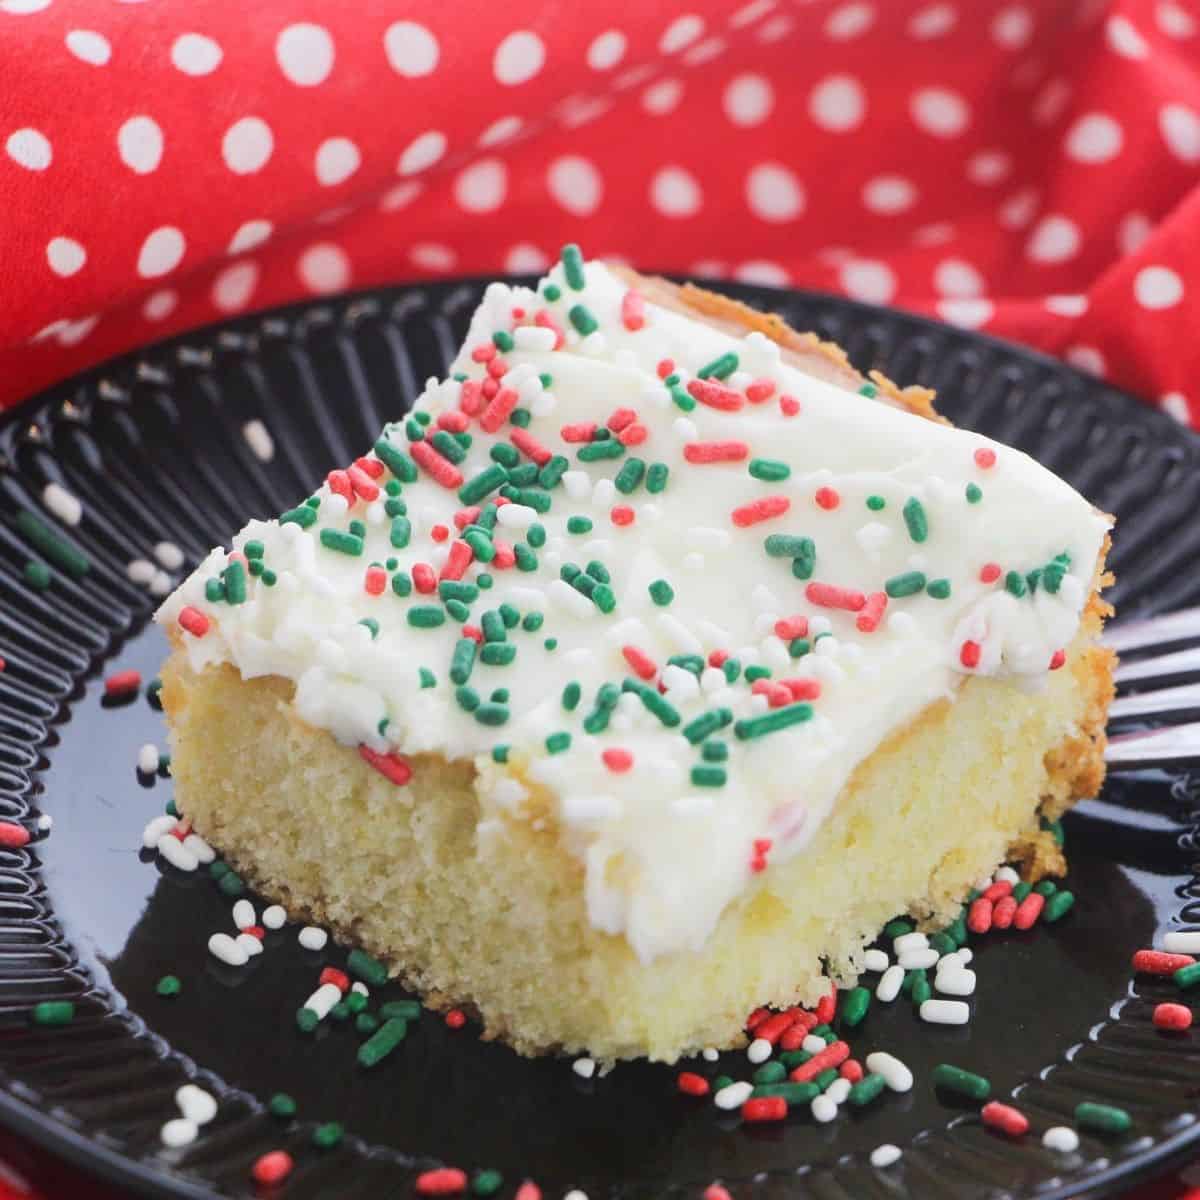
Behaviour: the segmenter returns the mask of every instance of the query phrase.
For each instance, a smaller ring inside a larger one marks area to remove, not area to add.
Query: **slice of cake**
[[[175,646],[163,674],[178,807],[264,894],[378,956],[432,1005],[473,1007],[488,1032],[528,1054],[555,1049],[668,1060],[703,1046],[734,1044],[756,1005],[811,1003],[859,970],[863,945],[898,911],[946,922],[974,883],[1013,853],[1035,874],[1062,864],[1037,824],[1099,786],[1112,661],[1096,641],[1106,609],[1099,597],[1110,520],[1028,456],[935,418],[928,392],[860,378],[838,350],[722,297],[588,262],[571,246],[538,288],[489,286],[448,380],[431,380],[413,409],[278,521],[250,521],[228,550],[215,549],[158,613]]]

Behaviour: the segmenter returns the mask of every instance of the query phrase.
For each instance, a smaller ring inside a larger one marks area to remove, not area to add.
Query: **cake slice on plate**
[[[945,922],[974,883],[1014,853],[1035,873],[1062,868],[1057,850],[1037,825],[1099,786],[1112,659],[1098,644],[1109,518],[1024,454],[936,418],[928,391],[859,377],[838,350],[725,298],[588,261],[572,246],[537,288],[489,286],[448,379],[429,382],[413,409],[278,520],[249,522],[229,550],[215,549],[158,613],[174,647],[163,674],[178,808],[266,895],[377,955],[433,1006],[472,1006],[488,1032],[527,1053],[586,1050],[603,1060],[643,1055],[668,1061],[702,1046],[735,1044],[754,1006],[813,1001],[860,969],[863,945],[898,911]]]

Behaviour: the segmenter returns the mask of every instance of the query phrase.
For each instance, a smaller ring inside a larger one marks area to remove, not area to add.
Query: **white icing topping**
[[[231,561],[217,548],[162,606],[158,620],[173,626],[187,605],[210,618],[206,634],[181,634],[193,667],[228,661],[246,678],[275,674],[296,682],[295,709],[308,723],[379,754],[432,752],[477,763],[482,837],[503,836],[508,822],[551,818],[584,868],[587,911],[596,928],[625,936],[641,959],[703,944],[723,909],[761,870],[804,849],[855,766],[887,736],[974,671],[1036,685],[1075,630],[1108,522],[1063,482],[1019,452],[810,377],[782,362],[778,346],[756,332],[739,338],[648,303],[638,331],[622,324],[626,286],[599,263],[588,263],[584,289],[572,290],[558,265],[547,278],[562,294],[554,303],[529,290],[490,285],[453,369],[479,382],[488,374],[472,354],[523,312],[502,382],[533,417],[527,432],[570,463],[544,514],[520,495],[499,510],[493,537],[511,545],[544,530],[535,570],[469,565],[464,583],[486,571],[494,583],[470,604],[469,625],[503,605],[545,616],[541,629],[507,628],[512,665],[489,665],[477,655],[468,680],[489,713],[509,710],[504,725],[484,724],[459,703],[449,669],[463,627],[452,617],[436,628],[413,627],[406,615],[415,606],[443,608],[437,595],[370,594],[365,584],[371,563],[387,578],[422,563],[441,573],[453,540],[434,540],[464,504],[424,470],[401,490],[412,541],[394,549],[386,494],[352,506],[324,484],[315,525],[253,521],[234,539],[238,552],[257,541],[274,586],[250,576],[245,603],[209,602],[205,588]],[[705,366],[727,352],[738,356],[733,382],[752,391],[764,378],[776,385],[770,398],[728,412],[702,403],[682,413],[656,367],[671,358],[683,391]],[[633,409],[647,437],[620,457],[582,463],[563,426],[605,422],[620,408]],[[621,695],[601,732],[584,729],[601,685],[635,678],[639,664],[679,719],[666,726],[634,692]],[[1018,596],[979,575],[988,562],[1024,577],[1065,553],[1070,558],[1059,587]],[[771,671],[773,697],[709,664],[667,665],[668,656],[716,652]],[[708,740],[725,743],[727,759],[708,762],[682,732],[696,717],[722,707],[733,719]],[[619,492],[612,481],[631,456],[670,467],[666,490]],[[889,598],[873,632],[859,628],[887,580],[918,571],[949,586]],[[609,614],[559,573],[597,560],[608,570],[615,607]],[[493,463],[488,451],[516,430],[507,420],[493,436],[471,420],[472,443],[458,469],[468,481]],[[768,555],[763,541],[779,534],[812,539],[816,557],[810,580],[795,576],[791,557]],[[430,381],[416,407],[432,419],[459,407],[460,384]],[[707,464],[686,461],[689,444],[746,442],[748,459]],[[738,722],[795,709],[811,702],[810,718],[753,739]],[[857,613],[813,603],[813,581],[872,597]],[[343,554],[320,543],[322,529],[347,531],[351,520],[363,521],[363,554]],[[743,527],[733,511],[768,497],[788,511]],[[748,463],[759,458],[788,466],[787,478],[769,481],[751,475]],[[600,326],[581,338],[567,315],[581,304]],[[929,534],[916,542],[903,513],[917,500]],[[542,309],[567,333],[558,351],[553,329],[527,324]],[[777,624],[807,616],[806,648]],[[630,769],[612,770],[601,755],[616,749],[633,756]],[[648,588],[666,579],[675,597],[660,607]],[[385,432],[398,452],[409,447],[402,421]],[[800,702],[778,692],[779,680],[799,681]],[[582,696],[570,712],[561,697],[572,682]],[[632,524],[614,523],[614,505],[633,511]],[[590,531],[568,531],[570,517],[591,519]],[[800,402],[795,416],[783,412],[782,394]],[[510,747],[505,763],[492,759],[498,742]],[[976,462],[976,450],[995,453],[993,466]],[[423,688],[421,667],[437,680]]]

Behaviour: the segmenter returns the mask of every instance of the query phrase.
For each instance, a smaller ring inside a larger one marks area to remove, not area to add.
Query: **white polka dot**
[[[1175,103],[1163,106],[1159,113],[1159,130],[1169,149],[1184,163],[1190,165],[1200,162],[1200,118],[1195,111],[1181,104]]]
[[[793,32],[795,23],[792,17],[786,14],[780,14],[763,24],[758,31],[757,37],[762,44],[770,44],[781,40]]]
[[[1027,187],[1016,192],[1006,199],[998,210],[998,219],[1005,228],[1016,230],[1027,227],[1032,221],[1037,213],[1040,197],[1037,188]]]
[[[342,204],[322,211],[314,218],[315,224],[326,225],[331,225],[339,222],[354,211],[354,205],[348,204]]]
[[[830,12],[824,24],[824,32],[827,37],[841,41],[850,40],[862,35],[872,27],[876,16],[874,6],[868,3],[848,3]]]
[[[853,298],[867,303],[886,304],[893,298],[897,287],[896,279],[890,268],[883,262],[864,259],[855,259],[844,264],[839,272],[842,289]]]
[[[962,328],[975,329],[980,328],[992,319],[995,310],[992,302],[985,298],[952,298],[938,301],[936,308],[943,320]]]
[[[447,272],[454,269],[457,259],[455,252],[450,247],[437,243],[417,243],[410,248],[409,256],[414,265],[421,269],[433,272]]]
[[[222,154],[229,169],[237,174],[252,174],[263,168],[273,153],[274,139],[270,127],[258,117],[250,116],[238,120],[225,133],[222,143]]]
[[[677,18],[667,27],[659,41],[659,50],[665,54],[674,54],[690,45],[703,35],[705,27],[704,19],[694,14],[685,14]]]
[[[87,30],[72,30],[66,35],[65,43],[69,51],[80,60],[94,66],[105,66],[111,59],[111,46],[107,38],[98,32]]]
[[[1006,49],[1018,50],[1027,45],[1033,34],[1034,21],[1031,12],[1023,5],[1012,5],[998,12],[992,21],[990,31],[995,42]]]
[[[724,278],[727,273],[726,265],[719,260],[709,259],[702,259],[690,265],[687,271],[688,275],[693,278],[708,278],[717,279]]]
[[[498,158],[487,158],[472,164],[459,173],[454,184],[454,197],[459,206],[466,211],[475,213],[492,212],[503,204],[507,191],[507,168]]]
[[[956,235],[955,226],[949,222],[936,222],[921,226],[914,230],[910,239],[912,244],[921,247],[932,247],[945,244],[953,240]]]
[[[961,259],[950,258],[942,261],[936,266],[933,275],[934,288],[943,296],[956,299],[978,298],[985,290],[984,278],[973,265]]]
[[[281,31],[275,42],[275,56],[281,71],[288,80],[300,87],[311,87],[319,85],[329,76],[334,64],[335,52],[333,39],[325,28],[311,23],[299,23],[289,26]]]
[[[228,266],[215,277],[211,293],[213,305],[223,312],[235,312],[245,307],[249,302],[259,278],[259,267],[253,262],[245,261]]]
[[[423,184],[417,180],[410,180],[398,184],[388,190],[380,200],[380,209],[385,212],[395,212],[407,207],[423,190]]]
[[[335,186],[349,179],[358,169],[361,164],[361,154],[356,144],[350,139],[343,137],[335,137],[323,141],[317,149],[314,160],[314,168],[318,182],[323,186]]]
[[[75,321],[68,321],[58,330],[57,339],[62,346],[72,346],[79,343],[93,331],[100,319],[98,315],[91,315]]]
[[[510,248],[506,254],[504,262],[504,271],[514,274],[543,274],[551,264],[549,258],[537,247],[528,243],[518,243]]]
[[[598,35],[589,45],[586,56],[587,63],[594,71],[605,71],[610,70],[620,63],[626,53],[627,41],[626,36],[618,30],[609,30]]]
[[[942,88],[925,88],[914,93],[910,101],[910,113],[917,126],[925,132],[940,138],[953,138],[963,133],[970,121],[970,110],[966,101],[958,93]]]
[[[913,183],[904,177],[893,175],[882,175],[869,180],[862,189],[862,198],[864,206],[870,211],[883,215],[891,215],[906,211],[916,202],[918,193]]]
[[[1156,18],[1160,29],[1168,36],[1178,39],[1191,38],[1196,32],[1197,27],[1195,19],[1186,11],[1172,0],[1161,0],[1156,9]]]
[[[814,257],[823,264],[831,266],[838,267],[857,258],[856,252],[847,246],[837,245],[829,245],[815,251]]]
[[[1126,256],[1135,254],[1152,234],[1155,224],[1146,214],[1139,212],[1130,212],[1119,221],[1117,227],[1117,245],[1121,253]]]
[[[1064,354],[1065,361],[1079,370],[1101,378],[1105,375],[1106,365],[1103,355],[1097,348],[1087,345],[1075,345],[1066,349]]]
[[[1178,392],[1169,392],[1159,397],[1159,403],[1162,410],[1185,426],[1190,425],[1191,420],[1188,402],[1185,396]]]
[[[162,289],[151,294],[146,300],[142,307],[142,314],[147,320],[160,321],[166,318],[176,308],[178,301],[178,294],[170,289]]]
[[[723,38],[716,36],[708,38],[690,49],[683,56],[682,61],[689,66],[698,66],[713,60],[723,53],[727,49],[727,45]]]
[[[684,89],[682,82],[676,79],[664,79],[646,88],[641,97],[641,102],[646,111],[653,115],[664,115],[672,111],[680,102]]]
[[[117,135],[118,152],[125,165],[138,174],[148,174],[156,170],[161,160],[164,148],[163,135],[160,126],[149,116],[139,115],[130,118],[121,125]]]
[[[984,150],[972,155],[966,165],[967,178],[972,182],[981,186],[990,186],[1001,182],[1009,176],[1012,164],[1011,157],[1007,152],[1000,150]]]
[[[40,131],[30,128],[22,128],[10,134],[6,142],[6,152],[19,165],[29,170],[44,170],[50,166],[53,157],[51,143]]]
[[[493,71],[497,81],[506,86],[516,86],[526,82],[541,72],[545,59],[545,47],[540,37],[531,31],[516,31],[505,37],[496,49],[493,60]]]
[[[1060,263],[1072,257],[1078,252],[1081,240],[1079,228],[1073,221],[1063,215],[1051,214],[1041,218],[1032,231],[1026,246],[1026,254],[1032,261],[1040,263]]]
[[[865,94],[859,82],[851,76],[838,74],[826,77],[815,86],[809,96],[808,111],[813,121],[822,128],[831,132],[845,132],[856,128],[864,119],[867,103]]]
[[[702,207],[703,197],[701,187],[693,175],[682,167],[668,165],[655,173],[650,185],[650,202],[663,217],[684,218],[695,215]]]
[[[36,344],[58,335],[69,323],[67,319],[61,318],[51,322],[40,329],[27,340],[31,344]]]
[[[46,248],[47,260],[52,271],[59,276],[68,277],[75,274],[85,265],[87,257],[85,249],[77,240],[60,236],[51,239]]]
[[[1086,295],[1080,294],[1054,294],[1046,297],[1043,303],[1047,311],[1059,316],[1070,318],[1081,316],[1088,311],[1088,299]]]
[[[778,163],[763,163],[752,168],[747,177],[745,188],[747,202],[752,213],[762,220],[774,223],[791,221],[800,215],[805,206],[805,194],[801,183],[790,169]]]
[[[567,129],[577,128],[594,120],[610,111],[614,107],[615,101],[609,96],[590,97],[574,95],[565,100],[555,109],[555,115]]]
[[[429,75],[436,69],[440,54],[439,44],[435,36],[423,25],[409,21],[398,21],[389,26],[384,35],[385,54],[392,69],[402,76],[408,78],[419,78]]]
[[[758,125],[769,117],[774,105],[774,93],[769,80],[758,74],[747,73],[736,76],[725,88],[722,100],[725,113],[734,124],[745,127]]]
[[[573,215],[581,217],[588,216],[595,212],[601,203],[603,192],[603,182],[596,168],[589,160],[579,156],[571,155],[558,158],[551,163],[547,171],[546,182],[552,198],[563,208]]]
[[[1066,136],[1064,147],[1068,156],[1078,162],[1091,164],[1107,162],[1119,154],[1123,143],[1123,129],[1115,119],[1103,113],[1088,113],[1078,118],[1070,128]]]
[[[946,3],[935,3],[920,10],[911,17],[906,28],[909,35],[919,40],[926,40],[940,37],[951,31],[957,25],[958,15],[953,5]]]
[[[156,278],[169,273],[178,266],[185,252],[186,244],[183,234],[178,228],[171,226],[163,226],[153,231],[144,241],[139,251],[137,262],[137,274],[143,278]]]
[[[226,251],[230,255],[242,253],[253,249],[267,241],[273,232],[273,224],[269,220],[261,219],[254,219],[243,223],[236,231],[230,241]]]
[[[1145,59],[1149,53],[1149,48],[1144,38],[1126,17],[1119,15],[1112,15],[1107,20],[1105,26],[1105,34],[1108,45],[1115,53],[1133,60]]]
[[[492,122],[479,136],[477,144],[481,147],[490,147],[502,144],[514,138],[522,129],[523,123],[520,117],[513,115],[507,115]]]
[[[741,282],[761,286],[784,287],[790,284],[789,272],[779,264],[766,260],[750,260],[739,265],[734,272],[734,278]],[[710,276],[720,277],[720,272],[704,272]]]
[[[171,48],[171,61],[179,71],[192,76],[203,76],[212,73],[221,64],[223,52],[219,44],[210,37],[196,33],[186,33],[177,37]]]
[[[639,86],[654,76],[659,66],[655,63],[643,63],[622,72],[612,82],[613,89],[619,91],[626,90]]]
[[[313,244],[301,254],[297,264],[298,274],[304,286],[314,293],[325,294],[342,290],[348,286],[351,276],[350,262],[343,250],[335,244],[326,242]]]
[[[1043,85],[1034,99],[1031,111],[1034,122],[1040,125],[1050,125],[1059,119],[1066,109],[1072,94],[1071,84],[1061,78],[1056,78],[1048,81]]]
[[[729,18],[729,25],[734,29],[742,28],[755,22],[776,7],[776,0],[752,0],[752,2],[737,10]]]
[[[0,11],[15,15],[26,15],[41,11],[50,6],[51,0],[0,0]]]
[[[432,166],[442,158],[447,146],[447,139],[441,131],[431,130],[420,135],[410,143],[401,155],[397,167],[398,173],[405,175],[416,174]]]
[[[1134,278],[1133,287],[1135,298],[1143,309],[1158,310],[1173,307],[1182,300],[1184,293],[1183,281],[1175,271],[1162,265],[1150,265],[1140,269]]]

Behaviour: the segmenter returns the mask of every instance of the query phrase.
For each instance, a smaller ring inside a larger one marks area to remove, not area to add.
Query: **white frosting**
[[[368,594],[363,582],[369,564],[444,566],[450,544],[431,535],[464,505],[423,470],[401,490],[413,531],[407,548],[393,549],[384,495],[351,508],[324,484],[316,525],[251,521],[233,543],[261,542],[273,587],[251,576],[244,604],[206,601],[206,582],[219,578],[230,559],[217,548],[164,604],[157,619],[173,626],[186,605],[210,618],[205,635],[181,634],[193,667],[229,662],[246,678],[275,674],[295,681],[297,713],[341,742],[399,754],[430,752],[476,762],[482,813],[480,837],[504,836],[512,821],[545,821],[547,802],[566,849],[584,865],[587,911],[595,927],[626,937],[641,959],[702,945],[725,907],[764,869],[803,851],[853,770],[886,736],[939,697],[950,697],[968,669],[1036,687],[1075,632],[1108,521],[1058,478],[1019,452],[810,377],[781,362],[778,347],[760,334],[737,337],[648,303],[640,330],[622,324],[625,285],[599,263],[588,263],[582,291],[569,287],[559,265],[547,277],[560,299],[495,283],[488,289],[454,369],[478,381],[487,373],[471,353],[520,320],[504,379],[533,417],[528,432],[571,463],[545,514],[517,501],[500,509],[493,537],[513,544],[544,528],[535,571],[471,564],[464,582],[486,571],[495,582],[470,605],[469,625],[503,604],[545,615],[540,630],[507,629],[517,658],[507,667],[475,661],[468,683],[486,704],[495,688],[509,689],[507,723],[485,725],[460,705],[448,671],[462,625],[415,629],[406,619],[413,605],[442,606],[437,595]],[[809,719],[757,738],[742,738],[730,723],[709,739],[726,743],[727,760],[708,763],[681,732],[699,714],[727,707],[736,722],[772,712],[769,699],[710,665],[698,674],[666,660],[717,651],[821,689]],[[947,599],[924,592],[890,599],[875,632],[860,631],[855,613],[812,603],[789,558],[768,556],[763,540],[774,534],[809,537],[817,550],[812,580],[872,595],[889,579],[917,570],[950,584]],[[729,351],[738,357],[732,384],[776,383],[772,397],[728,412],[702,403],[682,413],[655,368],[671,358],[685,386],[703,366]],[[600,685],[633,677],[624,646],[648,656],[680,721],[669,728],[632,692],[622,695],[602,733],[584,731]],[[619,458],[582,463],[559,429],[579,422],[605,423],[617,408],[634,409],[648,436]],[[697,465],[684,459],[689,442],[747,442],[750,458],[786,463],[789,477],[769,483],[750,474],[747,461]],[[979,575],[987,562],[1026,576],[1065,552],[1071,565],[1058,588],[1017,596]],[[584,567],[594,559],[606,566],[617,605],[608,614],[559,575],[565,563]],[[620,493],[612,482],[629,456],[670,467],[665,490]],[[515,431],[507,421],[491,436],[471,419],[472,444],[459,469],[467,481],[491,464],[489,449]],[[460,384],[431,381],[416,406],[433,417],[459,406]],[[788,511],[745,528],[734,522],[732,511],[765,497],[786,497]],[[322,546],[321,529],[345,530],[355,518],[366,526],[361,557]],[[775,623],[807,615],[809,652],[796,659]],[[924,507],[928,539],[914,542],[902,513],[914,497]],[[600,327],[581,338],[567,314],[582,303]],[[552,331],[528,324],[541,309],[567,332],[557,352]],[[723,768],[723,787],[694,783],[692,767]],[[601,754],[617,747],[633,756],[630,770],[610,770]],[[662,608],[647,590],[655,580],[668,580],[675,598]],[[571,735],[568,750],[551,754],[545,740],[560,731]],[[575,681],[582,697],[572,712],[563,707],[563,690]],[[386,432],[402,453],[409,446],[402,421]],[[614,504],[633,509],[633,524],[613,523]],[[589,533],[567,532],[571,516],[591,518]],[[837,506],[821,507],[818,488],[836,490]],[[799,400],[799,414],[784,415],[780,394]],[[421,666],[435,674],[437,686],[421,687]],[[990,468],[975,461],[979,449],[995,452]],[[496,744],[510,746],[506,763],[492,759]],[[966,499],[970,483],[983,490],[977,503]]]

